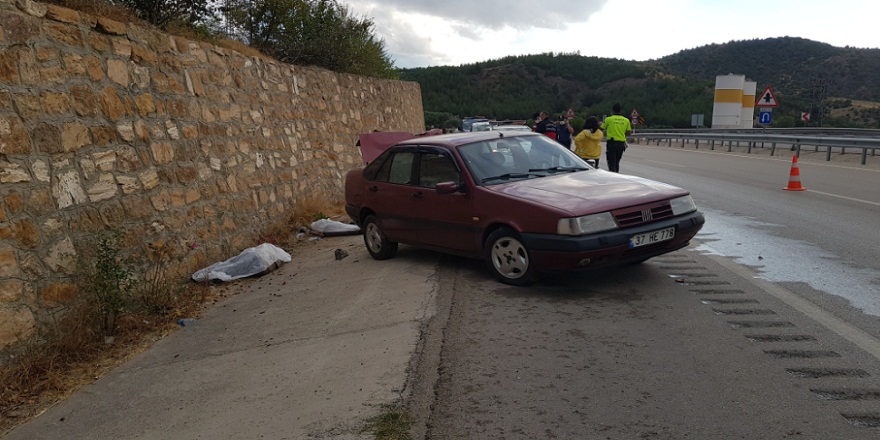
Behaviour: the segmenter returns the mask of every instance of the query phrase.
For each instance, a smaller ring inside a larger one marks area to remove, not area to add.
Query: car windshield
[[[572,152],[546,136],[540,135],[527,135],[525,136],[507,136],[460,146],[459,151],[475,180],[478,184],[491,185],[526,179],[538,178],[565,173],[589,170],[593,169]]]

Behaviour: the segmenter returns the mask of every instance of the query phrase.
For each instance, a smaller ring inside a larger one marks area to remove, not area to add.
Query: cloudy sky
[[[371,19],[375,25],[375,34],[384,40],[389,54],[397,67],[403,68],[466,64],[514,55],[560,52],[633,60],[655,59],[683,50],[710,44],[741,40],[787,36],[805,38],[842,47],[880,48],[880,21],[880,0],[844,0],[824,1],[802,0],[587,0],[526,1],[514,0],[340,0],[356,16]]]

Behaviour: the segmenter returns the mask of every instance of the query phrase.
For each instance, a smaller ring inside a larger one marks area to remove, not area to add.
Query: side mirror
[[[438,194],[450,194],[458,192],[464,192],[464,186],[465,185],[450,181],[448,182],[440,182],[435,185],[435,189]]]

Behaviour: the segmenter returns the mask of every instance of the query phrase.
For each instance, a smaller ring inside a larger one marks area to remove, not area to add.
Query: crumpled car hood
[[[626,175],[599,170],[575,172],[483,187],[491,191],[539,203],[569,212],[573,215],[581,215],[634,206],[687,195],[688,191],[675,186],[635,176]]]

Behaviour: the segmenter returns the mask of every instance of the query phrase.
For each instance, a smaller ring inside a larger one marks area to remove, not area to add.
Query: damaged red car
[[[685,247],[705,222],[688,191],[656,181],[594,169],[570,151],[547,137],[535,133],[489,131],[419,137],[398,142],[389,147],[365,167],[348,172],[345,181],[346,212],[362,229],[366,248],[373,258],[381,260],[393,257],[401,243],[453,254],[483,259],[492,275],[503,283],[520,286],[529,284],[542,272],[587,269],[638,262]]]

